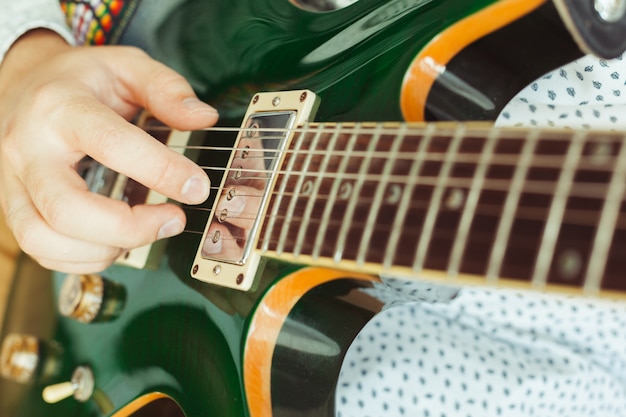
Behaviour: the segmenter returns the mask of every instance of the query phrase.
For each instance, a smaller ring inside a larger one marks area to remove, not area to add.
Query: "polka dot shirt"
[[[366,416],[465,417],[517,416],[522,417],[624,417],[626,413],[626,306],[619,302],[487,288],[452,288],[425,283],[401,281],[388,278],[383,287],[377,289],[377,296],[387,301],[387,307],[364,327],[348,350],[341,370],[336,393],[336,415],[340,417]],[[626,129],[626,59],[606,61],[591,57],[585,57],[540,78],[517,95],[498,117],[497,124],[504,126],[548,126],[572,128]]]

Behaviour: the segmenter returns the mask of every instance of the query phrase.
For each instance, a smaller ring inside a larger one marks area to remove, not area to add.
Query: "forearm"
[[[59,4],[58,0],[0,0],[0,9],[2,12],[0,15],[0,65],[12,45],[26,33],[34,29],[43,28],[48,29],[56,33],[68,43],[74,43],[73,37],[71,32],[67,25]]]

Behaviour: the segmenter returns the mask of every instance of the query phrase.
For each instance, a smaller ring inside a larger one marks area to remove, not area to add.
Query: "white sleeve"
[[[75,44],[71,31],[67,25],[58,0],[0,0],[0,64],[11,46],[18,38],[31,29],[42,28],[46,28],[56,32],[64,38],[69,44]]]

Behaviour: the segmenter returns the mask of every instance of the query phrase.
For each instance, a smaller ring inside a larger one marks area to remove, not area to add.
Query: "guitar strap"
[[[88,1],[80,0],[60,0],[61,6],[65,14],[67,22],[71,29],[78,44],[100,45],[117,43],[122,35],[130,19],[140,0],[92,0]]]

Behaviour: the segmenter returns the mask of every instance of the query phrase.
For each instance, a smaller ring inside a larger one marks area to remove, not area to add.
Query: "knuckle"
[[[63,196],[58,196],[54,198],[50,198],[42,197],[40,201],[40,212],[48,224],[55,230],[70,230],[74,226],[73,221],[73,217],[70,212],[70,208],[72,207],[72,201]]]
[[[177,170],[174,163],[168,158],[162,158],[158,161],[158,165],[154,168],[153,174],[150,178],[150,183],[149,188],[153,188],[157,190],[161,190],[166,193],[172,185],[171,183]]]
[[[14,235],[17,242],[21,249],[27,254],[31,256],[36,257],[42,253],[41,248],[39,228],[36,224],[30,224],[26,222],[19,222],[13,230]]]

